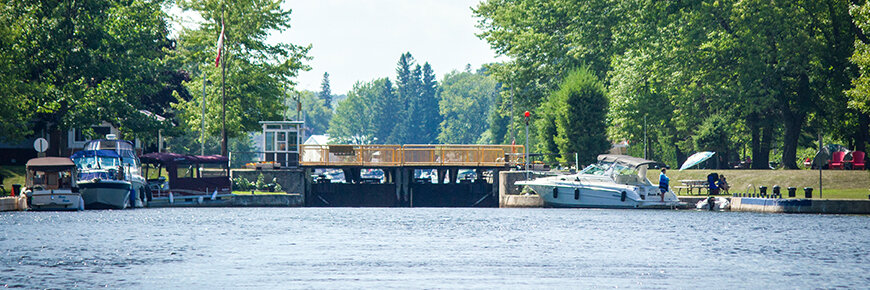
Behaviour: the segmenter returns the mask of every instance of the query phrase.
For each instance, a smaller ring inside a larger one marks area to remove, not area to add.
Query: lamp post
[[[526,138],[525,151],[525,169],[528,180],[529,172],[529,135],[528,130],[529,124],[530,114],[529,110],[524,112],[525,122],[525,132]]]

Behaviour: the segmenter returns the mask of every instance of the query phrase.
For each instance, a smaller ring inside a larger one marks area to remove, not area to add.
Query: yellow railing
[[[302,145],[302,154],[300,154],[300,164],[304,166],[446,166],[512,166],[523,162],[524,147],[520,145]]]

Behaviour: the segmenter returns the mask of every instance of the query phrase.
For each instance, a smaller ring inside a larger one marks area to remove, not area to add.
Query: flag
[[[217,56],[215,60],[215,66],[217,67],[220,65],[222,54],[223,45],[225,36],[224,31],[224,25],[222,20],[221,28],[221,32],[218,40],[217,47]]]

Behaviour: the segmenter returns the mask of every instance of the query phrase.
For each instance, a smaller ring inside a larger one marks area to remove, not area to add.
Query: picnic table
[[[698,194],[700,195],[704,189],[707,189],[709,184],[708,184],[707,180],[678,180],[683,185],[679,186],[675,186],[678,195],[680,194],[681,190],[686,189],[688,194],[692,194],[694,189],[698,189]]]

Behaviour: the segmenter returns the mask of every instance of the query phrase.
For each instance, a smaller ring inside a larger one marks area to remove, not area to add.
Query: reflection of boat
[[[76,166],[69,158],[61,157],[44,157],[29,160],[26,165],[26,188],[24,192],[28,199],[31,210],[84,210],[84,203],[75,182]]]
[[[146,176],[148,176],[148,201],[150,206],[174,204],[203,204],[218,200],[227,200],[231,195],[231,183],[228,172],[228,158],[220,155],[202,156],[186,155],[171,153],[150,153],[141,156]],[[167,182],[165,175],[169,177]]]
[[[87,209],[123,209],[129,207],[143,207],[145,200],[145,180],[140,173],[140,163],[133,150],[133,144],[128,141],[114,139],[114,135],[109,135],[106,140],[93,140],[86,143],[83,151],[76,152],[71,157],[76,164],[79,170],[77,181],[79,187]]]
[[[664,199],[657,185],[653,185],[646,177],[648,167],[659,162],[623,155],[599,155],[597,164],[590,165],[577,174],[545,177],[527,181],[520,181],[515,184],[528,186],[541,196],[545,206],[552,207],[616,208],[669,208],[679,205],[679,199],[670,191],[664,193]]]

